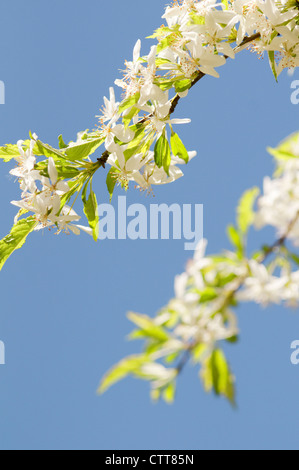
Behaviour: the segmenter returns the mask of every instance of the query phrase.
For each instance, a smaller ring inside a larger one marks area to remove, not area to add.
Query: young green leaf
[[[176,382],[172,382],[164,389],[163,393],[163,397],[166,403],[171,404],[173,404],[175,400],[176,392]]]
[[[84,212],[86,216],[89,223],[89,225],[93,232],[93,237],[95,241],[97,241],[99,236],[99,221],[98,206],[96,196],[92,190],[92,188],[90,188],[90,194],[88,198],[88,200],[86,196],[88,183],[87,183],[84,188],[82,192],[82,199],[84,207]]]
[[[142,365],[149,361],[146,355],[137,355],[135,356],[130,356],[126,358],[120,362],[109,371],[103,379],[97,393],[103,394],[107,390],[113,385],[123,379],[129,375],[139,375]]]
[[[123,117],[123,121],[125,128],[128,128],[131,122],[134,117],[135,116],[139,113],[139,109],[134,106],[128,111],[129,112],[124,113]]]
[[[161,135],[161,136],[156,143],[154,151],[154,155],[155,161],[157,165],[159,168],[163,167],[166,173],[169,175],[169,171],[171,160],[171,153],[170,148],[165,132]]]
[[[34,150],[35,155],[44,156],[48,157],[47,158],[51,157],[55,159],[59,158],[60,159],[64,159],[65,161],[65,157],[63,153],[59,150],[55,149],[49,145],[44,143],[39,140],[37,140],[35,145]]]
[[[234,377],[231,372],[228,364],[223,352],[219,349],[216,349],[204,362],[202,371],[201,375],[206,391],[210,391],[214,390],[217,395],[221,395],[225,397],[230,401],[232,405],[235,405],[235,381]]]
[[[24,244],[28,235],[33,231],[37,224],[35,218],[29,216],[29,218],[18,221],[13,227],[9,235],[7,235],[4,239],[0,241],[0,269],[1,271],[5,263],[12,254],[15,251],[21,248]]]
[[[152,338],[161,342],[165,342],[169,340],[169,336],[163,328],[155,324],[153,320],[149,317],[145,315],[141,315],[132,312],[128,314],[128,318],[136,325],[139,327],[143,336]]]
[[[115,169],[111,168],[108,173],[107,176],[106,183],[107,187],[110,197],[110,202],[111,202],[116,184],[117,180],[115,172]]]
[[[270,148],[269,146],[268,151],[275,159],[279,161],[283,161],[293,159],[298,157],[294,152],[295,147],[298,142],[299,134],[297,131],[285,140],[276,148]]]
[[[278,78],[276,66],[275,57],[275,52],[273,51],[269,51],[268,54],[270,66],[273,73],[274,77],[276,81],[277,82],[278,82]]]
[[[231,242],[236,249],[237,253],[240,256],[238,257],[243,257],[244,249],[244,243],[241,237],[241,235],[236,228],[232,225],[230,225],[227,230],[228,236]]]
[[[60,149],[64,149],[68,147],[67,144],[66,145],[63,139],[63,137],[61,134],[58,138],[59,142],[59,147]]]
[[[10,144],[9,144],[2,147],[0,147],[0,159],[4,160],[4,162],[8,162],[15,158],[20,156],[20,151],[18,145]],[[29,140],[24,142],[23,146],[25,150],[29,147],[30,143],[30,141]]]
[[[171,138],[171,147],[173,155],[183,160],[187,163],[189,162],[189,156],[187,151],[182,141],[178,135],[177,133],[172,133]]]
[[[189,90],[192,84],[192,83],[191,79],[184,79],[177,81],[175,84],[175,89],[176,93],[181,93],[186,91]]]
[[[240,201],[237,211],[237,224],[242,234],[246,235],[250,227],[254,221],[255,215],[253,208],[260,191],[259,188],[255,187],[245,192]]]
[[[139,92],[134,95],[126,99],[120,104],[119,108],[119,112],[121,113],[126,110],[137,104],[140,98],[140,94]]]
[[[82,142],[76,143],[66,149],[65,150],[65,154],[69,160],[76,161],[81,161],[86,158],[92,154],[101,146],[105,139],[101,137],[97,137],[90,140],[86,140]]]

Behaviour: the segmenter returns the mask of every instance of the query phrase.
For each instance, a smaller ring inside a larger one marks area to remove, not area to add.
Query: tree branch
[[[290,233],[298,221],[299,219],[299,210],[297,215],[291,222],[285,235],[278,239],[272,246],[268,247],[266,251],[262,257],[257,261],[260,263],[264,263],[269,256],[274,253],[277,249],[283,247]],[[182,354],[181,358],[176,368],[178,375],[181,374],[185,367],[188,363],[190,359],[192,350],[195,347],[200,343],[194,339],[192,342],[187,344],[185,350]],[[228,305],[233,299],[236,293],[243,287],[244,283],[248,276],[242,276],[239,280],[238,284],[233,290],[229,292],[225,298],[222,306],[221,306],[216,309],[220,311]]]
[[[244,39],[241,44],[234,49],[234,52],[237,53],[241,51],[245,46],[260,38],[262,36],[258,33]],[[172,100],[169,116],[171,116],[175,111],[181,99],[178,93]],[[106,150],[101,157],[97,159],[101,164],[101,167],[105,168],[106,163],[109,157],[109,152]],[[193,80],[190,88],[193,88],[202,78],[207,75],[199,71],[196,76]],[[142,124],[146,122],[148,118],[154,116],[152,115],[144,118],[139,121],[138,124]],[[226,60],[230,57],[224,56]]]

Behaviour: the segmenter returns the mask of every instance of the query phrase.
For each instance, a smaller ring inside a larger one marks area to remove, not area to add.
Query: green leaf
[[[244,246],[243,241],[240,234],[237,230],[233,225],[230,225],[227,230],[228,236],[231,242],[235,247],[239,256],[242,257],[243,257],[244,250]]]
[[[237,211],[237,224],[242,234],[246,235],[250,227],[254,221],[255,215],[253,208],[256,200],[260,192],[259,188],[255,187],[245,192],[240,201]]]
[[[128,314],[128,318],[136,325],[140,328],[142,335],[148,337],[152,338],[161,342],[165,342],[169,340],[169,336],[168,335],[163,328],[155,324],[153,320],[149,317],[145,315],[141,315],[132,312]]]
[[[140,98],[140,94],[139,92],[134,95],[126,99],[120,104],[119,109],[119,113],[121,113],[126,110],[137,104]]]
[[[99,236],[99,221],[98,206],[96,196],[92,190],[92,186],[90,189],[90,194],[88,198],[88,200],[86,196],[88,183],[87,182],[82,192],[82,199],[84,207],[84,213],[86,216],[89,223],[89,225],[93,232],[93,237],[95,241],[97,241]]]
[[[86,158],[92,154],[101,146],[105,139],[101,137],[96,137],[98,138],[89,139],[82,142],[76,143],[66,149],[65,150],[65,154],[69,160],[75,161],[77,160],[81,161]]]
[[[224,9],[227,10],[228,10],[230,5],[229,4],[229,0],[221,0],[223,5],[224,5]]]
[[[269,148],[267,149],[270,154],[277,160],[280,162],[281,160],[283,161],[291,159],[298,158],[298,154],[294,154],[294,149],[298,143],[299,141],[299,134],[298,132],[293,134],[286,139],[276,148]]]
[[[131,122],[134,117],[135,116],[139,113],[139,109],[134,106],[128,112],[123,115],[123,121],[125,128],[128,128]]]
[[[172,133],[171,138],[171,147],[173,155],[183,160],[187,163],[189,162],[189,156],[187,151],[182,141],[178,135],[177,133]]]
[[[202,303],[210,302],[211,301],[218,297],[218,293],[217,292],[214,288],[210,287],[206,287],[205,290],[201,291],[200,292],[200,298],[199,302]]]
[[[205,360],[201,374],[205,389],[209,392],[213,390],[219,396],[221,395],[227,398],[231,403],[231,404],[235,405],[235,381],[234,377],[231,372],[228,364],[223,352],[219,349],[216,349],[210,356],[210,357]]]
[[[175,83],[175,89],[176,93],[181,93],[185,91],[190,89],[192,84],[192,80],[190,79],[183,79],[185,80],[180,80]]]
[[[161,136],[156,143],[154,151],[154,155],[155,161],[157,165],[160,169],[163,165],[163,167],[166,173],[169,175],[169,171],[171,160],[171,154],[170,147],[164,131],[164,133]]]
[[[164,91],[168,90],[172,88],[174,84],[174,79],[164,78],[165,77],[160,77],[155,79],[154,84],[155,84],[161,89]]]
[[[29,217],[30,218],[20,220],[13,227],[9,235],[7,235],[4,239],[0,241],[0,269],[1,271],[5,263],[12,254],[15,251],[21,248],[24,244],[28,235],[33,231],[37,224],[35,218]]]
[[[171,382],[164,390],[163,393],[163,397],[166,403],[171,404],[173,404],[175,400],[176,392],[176,384],[175,382]]]
[[[135,356],[130,356],[126,358],[120,362],[109,371],[104,377],[98,390],[98,393],[102,394],[107,390],[113,385],[123,379],[129,375],[139,375],[142,366],[147,362],[149,362],[147,356],[143,355],[137,355]]]
[[[4,162],[8,162],[15,158],[20,156],[20,152],[18,146],[19,145],[12,144],[8,144],[0,148],[0,159],[4,160]],[[25,141],[23,145],[25,150],[29,147],[30,143],[29,139]]]
[[[195,12],[191,12],[190,15],[193,24],[202,25],[204,25],[206,20],[204,16],[197,15]]]
[[[199,363],[203,361],[202,360],[207,351],[208,347],[206,344],[202,343],[200,343],[192,349],[192,358],[195,363]]]
[[[110,197],[110,202],[111,202],[113,195],[114,191],[117,181],[115,170],[116,169],[111,168],[108,173],[107,176],[106,183],[107,187]]]
[[[273,73],[274,77],[276,81],[277,82],[278,82],[278,78],[276,66],[275,57],[275,52],[273,51],[269,51],[268,54],[270,66]]]
[[[78,176],[80,172],[78,168],[73,165],[65,160],[60,160],[56,159],[55,164],[58,174],[59,179],[70,179],[74,178]],[[48,160],[44,160],[46,161],[39,162],[36,164],[35,169],[39,171],[42,175],[43,176],[48,177]]]
[[[65,157],[63,153],[47,144],[45,144],[39,140],[37,140],[35,145],[34,152],[35,154],[41,156],[45,156],[48,158],[53,157],[51,158],[57,159],[57,158],[65,160]]]
[[[59,142],[59,147],[60,149],[64,149],[68,147],[67,144],[66,145],[63,139],[62,135],[61,134],[58,138]]]

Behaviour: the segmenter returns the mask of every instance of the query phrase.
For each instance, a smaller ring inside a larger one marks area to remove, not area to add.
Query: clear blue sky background
[[[238,409],[233,411],[225,401],[203,393],[196,369],[189,367],[179,381],[177,401],[174,406],[150,403],[147,384],[131,380],[124,381],[102,397],[95,395],[99,380],[109,367],[125,355],[140,351],[141,345],[127,342],[125,338],[132,328],[125,315],[129,309],[152,315],[173,296],[173,278],[183,270],[190,253],[185,252],[181,241],[110,241],[94,244],[89,237],[61,236],[40,233],[32,235],[24,248],[13,257],[1,273],[0,339],[6,343],[7,365],[0,367],[0,449],[298,449],[299,445],[299,367],[290,365],[290,342],[299,338],[297,311],[291,312],[279,307],[264,310],[252,305],[243,306],[238,312],[242,334],[240,343],[229,348],[227,352],[238,379]],[[136,39],[148,36],[159,24],[164,5],[160,0],[138,0],[107,2],[92,0],[53,0],[49,2],[37,0],[11,0],[3,6],[0,21],[0,79],[6,83],[6,105],[0,107],[0,145],[28,137],[28,130],[35,131],[43,141],[55,145],[57,137],[62,131],[66,140],[74,139],[77,131],[94,127],[98,108],[126,58],[130,58]],[[266,149],[297,129],[299,108],[290,104],[290,78],[286,73],[276,85],[266,59],[262,61],[246,52],[221,69],[221,79],[206,78],[178,108],[176,117],[192,117],[192,124],[179,129],[189,149],[197,149],[198,157],[186,169],[185,178],[156,192],[155,202],[203,203],[205,210],[205,235],[209,240],[209,253],[229,247],[225,234],[225,226],[234,219],[234,208],[243,190],[262,182],[264,176],[273,172],[273,162]],[[0,177],[1,238],[8,232],[16,211],[8,202],[19,197],[18,187],[8,175],[10,167],[1,163]],[[108,202],[102,172],[96,186],[99,202]],[[154,202],[133,189],[128,196],[130,202]],[[271,230],[254,238],[258,244],[272,240],[275,234]],[[143,53],[147,53],[151,41],[144,42]]]

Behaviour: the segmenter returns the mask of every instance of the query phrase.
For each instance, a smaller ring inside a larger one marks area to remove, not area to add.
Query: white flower
[[[102,98],[104,99],[104,105],[102,109],[102,116],[98,116],[96,117],[100,117],[100,121],[103,123],[109,121],[111,124],[117,121],[119,117],[119,102],[116,102],[115,96],[115,92],[113,87],[110,87],[109,92],[110,90],[110,97],[109,101],[106,97]]]
[[[174,182],[175,181],[183,176],[183,173],[173,162],[170,166],[168,176],[163,168],[158,168],[155,163],[147,163],[143,173],[138,172],[134,173],[133,177],[134,181],[138,184],[138,187],[142,190],[150,192],[152,191],[152,185],[162,185]],[[153,156],[153,152],[149,152],[148,160],[152,160],[151,155]]]
[[[186,33],[186,38],[187,36],[190,41],[187,46],[191,53],[192,57],[198,61],[198,68],[202,73],[213,76],[217,78],[220,76],[215,70],[215,68],[223,65],[226,63],[226,59],[223,56],[216,54],[213,46],[203,46],[200,36],[195,33]]]
[[[135,133],[130,129],[121,124],[116,124],[118,125],[109,125],[103,128],[103,134],[106,135],[105,146],[106,150],[110,152],[114,152],[118,145],[115,142],[115,136],[120,142],[124,143],[128,143],[134,139]]]
[[[41,193],[39,194],[34,194],[31,196],[20,201],[12,201],[11,203],[19,208],[29,212],[33,212],[38,223],[39,223],[35,230],[40,230],[43,228],[53,225],[53,221],[49,219],[51,213],[53,217],[59,212],[60,208],[60,197],[57,195],[50,195],[47,193]]]
[[[140,88],[138,75],[141,71],[143,67],[140,60],[141,42],[142,41],[138,40],[134,47],[133,54],[133,61],[126,61],[126,69],[124,79],[120,80],[119,79],[115,80],[115,84],[126,91],[126,97],[133,95],[138,92]]]
[[[126,161],[124,153],[119,146],[114,153],[109,156],[107,163],[111,165],[115,170],[115,177],[118,182],[126,188],[128,188],[129,181],[133,181],[135,178],[135,174],[145,165],[147,160],[145,159],[143,154],[138,154],[134,155]]]
[[[267,225],[276,226],[278,233],[278,237],[285,236],[294,240],[295,244],[299,244],[299,160],[294,158],[285,162],[284,169],[282,176],[272,179],[268,177],[264,179],[264,194],[258,199],[258,211],[256,216],[255,225],[259,229]]]
[[[73,224],[73,222],[81,220],[81,218],[73,209],[66,205],[63,208],[59,216],[55,216],[51,217],[51,221],[58,227],[58,234],[62,232],[69,233],[70,231],[76,235],[80,235],[80,230],[84,231],[92,236],[92,229],[88,227],[80,226],[82,225]]]
[[[60,196],[66,193],[70,190],[69,185],[64,181],[58,181],[58,172],[55,165],[54,159],[50,156],[48,163],[48,170],[49,178],[41,177],[41,181],[43,185],[43,191],[48,191],[51,193],[55,193]]]
[[[274,303],[279,304],[285,297],[285,287],[288,280],[285,276],[281,277],[276,277],[270,274],[267,268],[262,264],[252,259],[249,263],[251,275],[247,277],[244,283],[244,288],[237,295],[238,300],[247,301],[254,301],[263,305],[266,306],[270,303]]]
[[[35,141],[37,138],[36,134],[34,134],[30,142],[29,148],[25,152],[24,147],[24,141],[21,140],[17,143],[20,154],[21,155],[14,157],[18,164],[18,166],[10,171],[10,174],[19,178],[20,186],[23,192],[23,196],[25,196],[27,192],[31,193],[35,192],[36,188],[35,181],[36,177],[39,173],[34,170],[36,162],[36,158],[33,154],[33,150],[36,142]]]

